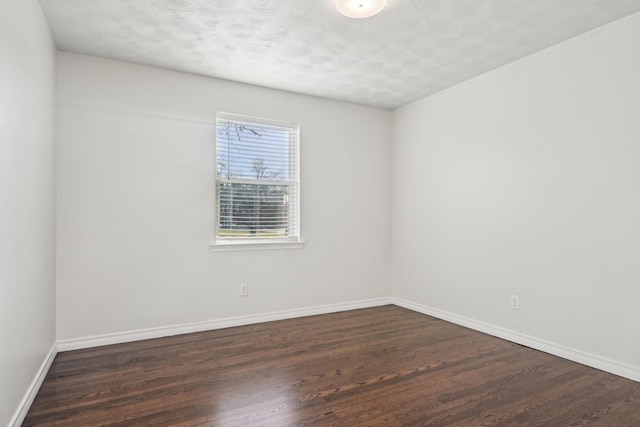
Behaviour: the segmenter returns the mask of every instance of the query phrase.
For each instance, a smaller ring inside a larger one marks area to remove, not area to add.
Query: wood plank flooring
[[[395,306],[373,308],[246,326],[62,353],[57,356],[22,426],[586,426],[640,426],[640,383],[628,380]]]

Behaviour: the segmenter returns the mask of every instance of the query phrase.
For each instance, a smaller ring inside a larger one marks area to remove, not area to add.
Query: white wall
[[[607,26],[397,110],[394,116],[392,176],[392,277],[393,295],[427,307],[467,318],[626,365],[640,371],[640,80],[640,13]],[[509,307],[509,294],[520,295],[521,310],[515,311]]]
[[[65,53],[59,55],[58,106],[59,169],[58,288],[58,338],[63,340],[163,326],[386,297],[390,295],[390,190],[389,149],[391,112],[202,77]],[[301,122],[302,235],[308,244],[302,249],[232,253],[210,251],[214,220],[214,124],[217,111]],[[249,297],[239,298],[239,283],[249,283]]]
[[[0,346],[0,425],[7,425],[55,341],[55,191],[54,110],[55,78],[55,51],[48,27],[37,0],[4,2],[0,16]]]

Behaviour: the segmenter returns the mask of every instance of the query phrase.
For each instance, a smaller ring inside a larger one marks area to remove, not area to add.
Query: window
[[[298,165],[299,125],[227,114],[218,114],[216,122],[216,225],[215,230],[216,244],[247,243],[263,244],[299,242],[299,172]]]

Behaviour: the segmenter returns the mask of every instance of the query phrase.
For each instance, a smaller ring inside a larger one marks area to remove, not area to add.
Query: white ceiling
[[[335,0],[40,0],[60,50],[171,69],[377,107],[393,109],[640,10],[640,0],[391,0],[380,15],[364,19],[349,19],[339,14],[334,7]]]

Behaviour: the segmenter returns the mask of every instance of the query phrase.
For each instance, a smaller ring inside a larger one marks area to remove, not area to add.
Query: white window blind
[[[298,163],[299,125],[227,114],[218,114],[217,118],[216,159],[217,163],[216,184],[216,239],[218,243],[232,242],[299,241],[299,167]]]

